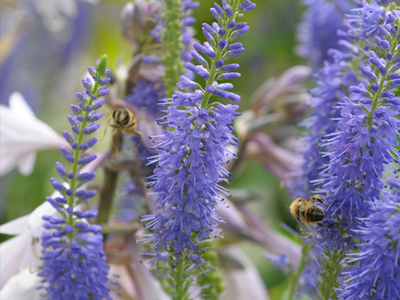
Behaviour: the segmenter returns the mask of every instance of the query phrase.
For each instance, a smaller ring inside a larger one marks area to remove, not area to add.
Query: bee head
[[[130,115],[127,109],[125,108],[118,108],[114,110],[113,113],[112,117],[116,124],[121,125],[125,125],[129,122],[130,116]]]
[[[299,215],[300,209],[302,205],[303,199],[301,198],[299,198],[292,202],[292,204],[290,206],[290,211],[293,217],[297,219],[299,218]]]
[[[323,199],[324,199],[322,195],[315,195],[311,196],[311,198],[313,201],[314,202],[318,202],[323,203]]]

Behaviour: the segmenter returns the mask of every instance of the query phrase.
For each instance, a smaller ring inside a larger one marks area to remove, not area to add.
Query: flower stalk
[[[70,145],[73,152],[64,147],[59,148],[69,167],[57,161],[56,168],[58,173],[64,182],[63,184],[55,178],[49,179],[57,192],[55,196],[45,198],[59,212],[59,216],[43,216],[45,231],[42,236],[42,258],[44,263],[38,276],[43,277],[44,287],[46,291],[46,297],[50,299],[111,299],[108,278],[108,268],[103,247],[102,228],[98,225],[89,224],[87,219],[97,217],[97,210],[81,211],[80,204],[84,201],[97,195],[94,191],[86,191],[83,185],[95,178],[96,172],[85,172],[84,166],[96,160],[96,155],[84,153],[97,142],[97,138],[88,138],[101,126],[97,121],[105,114],[97,111],[106,102],[100,98],[109,93],[106,84],[110,82],[107,56],[102,56],[97,62],[95,67],[88,67],[91,76],[82,80],[85,92],[76,94],[78,105],[72,104],[71,109],[74,115],[67,116],[73,133],[63,130],[63,136]]]

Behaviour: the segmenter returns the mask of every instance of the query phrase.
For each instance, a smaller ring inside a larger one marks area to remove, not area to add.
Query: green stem
[[[89,115],[90,111],[85,111],[81,125],[79,129],[79,133],[77,137],[77,147],[74,154],[74,161],[72,165],[71,172],[74,176],[69,183],[70,188],[73,192],[71,196],[69,196],[68,203],[68,207],[74,207],[74,201],[77,175],[78,167],[78,161],[80,157],[81,151],[79,148],[82,143],[84,135],[82,131],[86,126],[87,122],[84,118]],[[73,213],[68,214],[68,220],[67,224],[73,226],[74,224]],[[98,85],[97,81],[91,93],[94,95],[97,93]],[[68,237],[70,242],[71,242],[74,236],[74,232],[70,232],[72,233],[68,233]],[[88,105],[92,106],[93,102],[93,98],[90,98]]]
[[[297,270],[292,279],[292,281],[290,285],[290,289],[288,298],[286,299],[290,300],[294,300],[295,298],[295,293],[298,280],[304,269],[306,264],[305,264],[308,254],[311,249],[311,243],[308,243],[303,246],[302,256]]]
[[[184,264],[183,259],[182,257],[178,259],[177,264],[175,268],[174,274],[175,276],[175,294],[173,299],[176,300],[181,300],[185,299],[186,295],[186,292],[184,286],[184,280],[185,282],[184,273]]]

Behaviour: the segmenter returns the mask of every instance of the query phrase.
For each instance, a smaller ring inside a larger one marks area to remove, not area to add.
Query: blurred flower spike
[[[0,176],[4,175],[16,168],[24,175],[28,175],[32,173],[34,166],[36,157],[36,153],[40,150],[64,147],[69,147],[69,144],[48,125],[37,118],[20,93],[15,92],[10,96],[9,103],[9,108],[0,104],[0,141]]]

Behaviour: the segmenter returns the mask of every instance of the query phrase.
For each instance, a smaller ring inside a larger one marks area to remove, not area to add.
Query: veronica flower
[[[400,299],[400,266],[399,262],[400,252],[400,232],[399,228],[400,220],[400,185],[398,180],[390,178],[386,181],[392,190],[383,194],[383,201],[378,201],[374,209],[374,213],[367,218],[364,228],[360,229],[360,233],[366,242],[360,245],[360,252],[349,256],[348,263],[359,263],[344,275],[348,278],[345,282],[344,290],[341,295],[345,300],[360,299]]]
[[[349,87],[349,97],[344,97],[337,107],[340,111],[336,130],[327,136],[325,145],[329,145],[329,162],[325,167],[322,173],[323,186],[328,196],[326,202],[334,201],[325,210],[328,217],[333,214],[341,224],[342,230],[360,238],[358,231],[352,232],[360,221],[357,217],[368,216],[371,212],[371,203],[379,199],[380,192],[383,188],[382,175],[386,165],[390,165],[395,158],[399,155],[396,149],[400,121],[395,117],[399,113],[400,101],[393,92],[400,84],[400,76],[397,71],[400,67],[398,63],[400,51],[399,42],[397,36],[399,32],[399,15],[395,12],[389,16],[397,28],[390,26],[392,30],[381,29],[385,37],[385,41],[377,37],[368,54],[368,61],[362,68],[364,78],[360,84]],[[346,244],[351,247],[351,242],[337,239],[336,235],[343,236],[335,229],[330,230],[321,230],[321,234],[325,235],[332,247],[336,243],[339,249]]]
[[[318,86],[310,91],[312,97],[307,103],[312,110],[310,118],[303,121],[302,125],[310,130],[303,138],[303,147],[299,150],[303,155],[303,161],[299,170],[296,169],[292,174],[292,179],[287,182],[290,191],[294,198],[302,197],[305,198],[309,197],[309,191],[315,189],[316,182],[320,177],[321,168],[328,162],[328,157],[322,154],[328,151],[327,147],[322,147],[323,139],[325,135],[333,132],[336,128],[336,119],[339,114],[336,104],[344,95],[349,86],[357,82],[357,78],[354,71],[349,70],[347,61],[348,57],[343,58],[336,55],[339,52],[331,52],[332,63],[325,61],[324,66],[312,75]]]
[[[18,272],[22,272],[22,270],[27,269],[37,274],[39,268],[42,263],[40,256],[42,248],[39,242],[41,236],[44,230],[42,216],[47,215],[56,217],[60,217],[58,212],[49,202],[45,201],[32,212],[28,215],[20,217],[0,226],[0,234],[15,236],[0,244],[0,256],[2,259],[0,266],[0,272],[2,275],[0,278],[0,289],[4,286],[12,276],[18,276]],[[108,157],[108,152],[97,154],[97,159],[85,166],[82,171],[85,172],[93,172],[104,159]],[[54,199],[63,196],[56,190],[50,197]]]
[[[319,86],[313,92],[314,96],[311,103],[316,109],[307,124],[312,130],[307,139],[308,143],[303,170],[306,178],[299,187],[299,196],[303,186],[303,197],[307,197],[307,190],[312,189],[327,195],[326,202],[330,203],[324,208],[326,217],[325,228],[316,230],[322,236],[315,236],[323,251],[337,249],[344,251],[355,248],[364,238],[359,228],[364,226],[364,217],[372,214],[373,204],[378,199],[383,186],[382,175],[385,168],[395,173],[392,162],[397,160],[398,152],[395,148],[399,125],[398,121],[394,116],[398,114],[399,100],[393,93],[398,86],[397,77],[399,48],[397,36],[398,26],[397,13],[389,14],[373,3],[371,10],[361,9],[363,16],[356,10],[353,14],[358,14],[357,21],[352,20],[350,25],[354,30],[346,36],[349,40],[340,40],[337,45],[346,51],[333,50],[329,52],[337,63],[332,65],[328,63],[316,74]],[[313,265],[307,270],[306,278],[315,278],[314,289],[319,279],[320,267]],[[373,40],[367,32],[375,32],[376,36]],[[359,7],[367,7],[368,3],[364,2]],[[318,257],[319,248],[312,254]],[[370,22],[362,21],[370,15]],[[354,65],[360,66],[354,70]]]
[[[361,5],[359,7],[351,9],[349,13],[346,15],[346,19],[350,32],[354,37],[358,38],[367,39],[371,37],[376,34],[380,26],[386,18],[385,13],[385,8],[379,5],[378,3],[383,1],[373,1],[369,3],[365,0],[363,0]]]
[[[9,103],[9,108],[0,104],[0,111],[1,115],[0,124],[0,154],[0,176],[4,175],[17,167],[20,172],[24,175],[29,175],[33,170],[37,151],[52,148],[57,148],[61,146],[69,147],[68,143],[60,136],[48,125],[37,118],[20,93],[16,92],[10,96]]]
[[[256,6],[249,1],[228,1],[222,0],[223,8],[216,3],[210,11],[217,21],[211,25],[203,24],[203,32],[208,41],[203,44],[195,43],[194,48],[198,51],[191,51],[192,56],[199,64],[185,63],[186,68],[206,80],[203,86],[182,75],[177,87],[182,88],[196,89],[192,92],[175,91],[171,98],[162,102],[168,106],[164,112],[166,116],[159,119],[159,125],[169,126],[169,130],[164,130],[163,135],[156,137],[158,155],[149,158],[150,163],[158,163],[153,175],[149,177],[149,185],[154,189],[150,195],[154,198],[159,210],[157,214],[143,216],[142,221],[146,222],[145,227],[153,232],[143,237],[144,241],[152,244],[157,252],[172,250],[177,259],[187,252],[196,264],[200,261],[197,255],[201,250],[197,243],[210,239],[214,239],[219,236],[218,223],[222,221],[215,211],[217,203],[224,202],[221,193],[228,194],[227,190],[219,183],[227,181],[230,175],[223,166],[235,156],[224,147],[230,144],[236,145],[238,139],[232,135],[237,105],[224,105],[218,102],[210,103],[210,97],[217,96],[239,102],[240,96],[228,91],[233,88],[232,84],[219,82],[240,77],[240,73],[234,72],[240,65],[225,62],[229,58],[236,56],[244,51],[241,43],[233,41],[249,30],[248,24],[235,20]]]
[[[160,106],[157,105],[158,101],[163,98],[164,94],[164,88],[161,82],[156,82],[145,80],[138,80],[135,86],[132,90],[132,94],[129,95],[124,98],[125,102],[131,103],[137,106],[137,107],[146,111],[146,113],[155,118],[160,117]]]
[[[350,0],[305,0],[304,2],[307,8],[302,21],[298,28],[298,38],[300,43],[297,49],[297,53],[309,61],[310,64],[315,68],[322,66],[323,62],[329,59],[328,53],[328,49],[335,48],[339,39],[337,32],[339,28],[345,30],[343,19],[345,13],[350,8],[351,2]]]
[[[72,152],[64,147],[59,148],[66,162],[67,168],[60,162],[56,162],[56,168],[62,180],[66,182],[67,188],[56,178],[49,179],[55,190],[61,193],[62,197],[47,197],[47,201],[58,211],[61,216],[43,215],[45,231],[42,235],[42,254],[43,264],[39,276],[43,278],[47,298],[54,299],[110,299],[107,274],[109,268],[106,263],[101,226],[88,224],[86,219],[96,217],[98,211],[94,210],[81,211],[78,206],[79,203],[95,196],[95,191],[87,191],[81,186],[94,178],[96,174],[92,172],[84,172],[82,168],[94,160],[96,155],[87,155],[86,151],[96,143],[97,139],[89,136],[101,126],[97,122],[104,114],[97,110],[106,102],[101,98],[109,92],[105,84],[109,82],[107,63],[109,59],[104,55],[96,64],[96,68],[92,67],[88,69],[92,77],[81,80],[86,91],[75,94],[79,105],[71,104],[72,116],[67,116],[73,133],[64,131],[63,136],[71,146]]]

